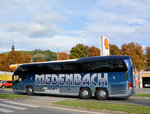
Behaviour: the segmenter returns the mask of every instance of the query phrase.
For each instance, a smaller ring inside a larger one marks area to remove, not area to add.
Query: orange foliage
[[[111,44],[109,45],[110,49],[110,55],[120,55],[120,50],[118,46],[113,44]]]
[[[65,60],[69,59],[69,54],[62,52],[63,53],[59,53],[59,60]]]
[[[100,49],[99,49],[94,46],[93,46],[89,48],[88,51],[88,55],[89,57],[96,56],[100,56]]]
[[[10,52],[5,54],[0,54],[0,71],[14,71],[14,69],[12,70],[10,69],[10,65],[13,64],[29,63],[30,63],[32,59],[30,55],[26,52],[22,53],[24,52],[14,51],[14,50]]]
[[[43,59],[38,59],[40,60],[36,60],[36,62],[45,62],[47,60]]]
[[[143,69],[144,69],[144,56],[142,46],[137,43],[132,42],[128,44],[124,44],[120,47],[122,47],[121,54],[123,55],[127,55],[131,57],[133,61],[134,65],[136,65],[138,70],[139,71]]]
[[[147,47],[146,50],[146,66],[148,71],[150,71],[150,47]]]

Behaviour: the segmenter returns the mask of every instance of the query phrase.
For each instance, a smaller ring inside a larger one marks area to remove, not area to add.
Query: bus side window
[[[126,72],[127,71],[127,67],[123,61],[121,60],[117,60],[113,62],[113,71],[116,72]]]
[[[51,72],[54,73],[62,73],[62,65],[60,64],[51,64]]]
[[[110,61],[102,61],[101,65],[102,63],[102,71],[105,72],[113,72],[112,68],[113,66],[113,61],[109,60]]]
[[[61,72],[66,73],[81,73],[82,72],[81,65],[80,63],[64,63],[63,66],[63,71]]]
[[[42,74],[45,74],[48,73],[46,74],[51,73],[51,69],[50,65],[46,64],[45,63],[42,67],[42,72],[41,70]]]
[[[88,62],[87,65],[87,71],[90,72],[111,72],[112,70],[112,61],[97,61],[93,62]]]
[[[94,62],[89,62],[87,65],[87,70],[90,72],[98,72],[102,70],[102,66],[101,62],[96,62],[98,61]]]

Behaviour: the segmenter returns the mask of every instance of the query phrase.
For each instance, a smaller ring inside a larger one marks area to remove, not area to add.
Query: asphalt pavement
[[[150,94],[150,88],[136,88],[135,91],[136,94]]]
[[[90,113],[97,114],[97,112],[92,112],[84,110],[78,110],[67,108],[58,107],[52,104],[55,102],[65,100],[83,100],[78,97],[66,96],[47,95],[42,94],[36,94],[33,96],[29,96],[29,97],[25,99],[21,99],[13,100],[13,102],[18,102],[15,104],[13,104],[9,102],[4,102],[4,101],[0,99],[0,114],[3,114],[4,109],[9,110],[11,111],[8,113],[15,114],[21,114],[19,113],[26,114],[62,114],[78,114],[82,113],[82,114],[86,113],[86,114]],[[94,98],[88,99],[89,101],[100,102],[110,103],[127,104],[136,104],[141,105],[150,106],[150,98],[145,98],[137,97],[131,96],[133,97],[129,97],[129,99],[118,99],[102,100],[98,100]],[[136,93],[140,94],[145,93],[150,93],[150,88],[148,88],[138,89],[140,88],[136,89]],[[21,93],[15,93],[10,89],[0,89],[0,93],[18,94],[23,94]],[[7,106],[10,105],[15,106],[19,107],[19,108],[15,108],[17,109]],[[22,106],[23,110],[19,110],[20,106],[21,108]],[[18,104],[21,103],[22,105]],[[6,105],[3,105],[4,104]]]
[[[21,103],[17,101],[8,100],[0,99],[0,114],[5,114],[5,113],[9,114],[7,113],[12,114],[103,114],[103,113],[88,111],[81,110],[71,109],[64,108],[51,106],[42,106],[29,103],[28,104],[26,103]]]

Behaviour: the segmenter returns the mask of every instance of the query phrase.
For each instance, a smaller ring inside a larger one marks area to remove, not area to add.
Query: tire
[[[106,89],[102,88],[98,89],[96,91],[96,98],[100,100],[107,100],[108,98],[108,91]]]
[[[34,90],[32,86],[30,86],[26,88],[26,92],[28,96],[29,94],[31,97],[34,93]]]
[[[91,98],[92,95],[90,89],[88,88],[81,88],[79,94],[80,98],[84,99],[88,99]]]

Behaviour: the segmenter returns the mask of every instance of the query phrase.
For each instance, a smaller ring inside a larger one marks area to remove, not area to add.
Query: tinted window
[[[49,64],[47,63],[45,64],[39,64],[29,65],[21,66],[16,70],[15,75],[24,74],[37,74],[52,73],[61,73],[62,67],[62,65],[61,64],[53,63]]]
[[[93,62],[84,63],[84,69],[86,69],[86,72],[123,72],[127,70],[127,68],[125,64],[122,60],[109,60],[105,61],[93,61],[95,62],[91,61]]]
[[[61,73],[62,67],[62,65],[57,63],[56,64],[52,63],[54,64],[49,64],[50,73]]]
[[[125,63],[121,60],[117,60],[113,62],[113,65],[112,70],[115,72],[123,72],[127,71],[127,67]]]
[[[57,63],[49,63],[37,64],[21,66],[16,70],[15,75],[22,74],[44,74],[61,73],[74,73],[91,72],[123,72],[127,71],[127,68],[125,64],[122,60],[110,60],[104,61],[105,60],[101,61],[95,61],[87,62],[80,64],[82,63],[73,62]]]
[[[40,64],[37,64],[33,65],[29,65],[21,66],[16,70],[15,75],[22,74],[40,74],[41,73],[42,67]]]
[[[63,64],[63,68],[62,72],[65,73],[81,73],[83,71],[82,68],[81,64],[79,63],[65,63]]]
[[[26,74],[22,74],[18,75],[14,75],[13,78],[13,83],[17,83],[23,81],[27,79],[27,74],[25,75]],[[10,83],[12,83],[11,81]]]
[[[57,63],[50,63],[52,64],[49,63],[47,64],[43,64],[42,67],[42,73],[44,74],[48,73],[46,74],[50,73],[48,74],[57,73],[61,73],[62,67],[62,65]]]

